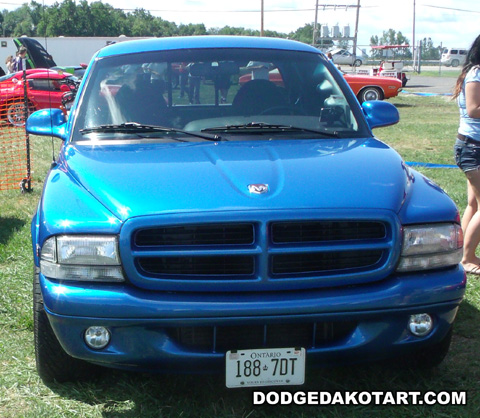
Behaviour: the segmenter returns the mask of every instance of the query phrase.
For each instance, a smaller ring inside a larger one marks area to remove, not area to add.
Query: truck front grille
[[[209,214],[203,222],[201,216],[177,215],[166,222],[161,217],[132,219],[122,230],[122,239],[129,239],[131,244],[131,254],[122,253],[122,260],[129,278],[133,284],[151,289],[178,291],[217,291],[222,292],[241,291],[298,290],[366,283],[380,280],[390,274],[395,262],[391,257],[398,257],[399,226],[391,213],[382,216],[380,220],[365,218],[364,213],[355,220],[355,213],[350,211],[344,216],[348,219],[332,219],[332,213],[325,219],[302,219],[301,212],[290,220],[281,219],[282,214],[264,211],[255,220],[247,214],[235,213],[235,222],[221,222],[215,213]],[[195,222],[187,222],[191,217]],[[152,218],[156,224],[152,225]]]

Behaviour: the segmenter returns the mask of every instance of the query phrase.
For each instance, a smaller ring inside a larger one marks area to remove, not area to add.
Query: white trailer
[[[113,43],[142,38],[131,38],[124,36],[118,37],[66,37],[44,38],[37,37],[31,38],[38,41],[46,49],[58,66],[77,66],[81,64],[88,64],[93,55],[100,49],[108,45]],[[0,66],[5,70],[5,64],[6,58],[10,55],[15,56],[17,48],[12,38],[0,38]]]

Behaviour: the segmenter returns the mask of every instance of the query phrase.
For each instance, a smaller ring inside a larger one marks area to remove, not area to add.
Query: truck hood
[[[88,192],[120,219],[124,220],[131,217],[169,213],[261,209],[269,210],[294,208],[299,209],[384,209],[398,212],[408,193],[409,183],[408,170],[397,153],[378,140],[372,139],[271,140],[195,143],[136,143],[96,145],[69,144],[65,147],[61,164]],[[258,193],[260,187],[265,193]]]

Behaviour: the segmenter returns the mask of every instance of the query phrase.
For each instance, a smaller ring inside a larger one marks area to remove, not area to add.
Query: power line
[[[425,7],[435,8],[448,10],[461,12],[474,13],[479,13],[480,15],[480,11],[470,10],[454,8],[446,7],[431,5],[422,5]]]

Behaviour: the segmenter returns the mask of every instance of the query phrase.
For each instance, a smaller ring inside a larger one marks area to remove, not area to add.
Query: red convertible
[[[26,71],[26,91],[28,99],[29,114],[33,111],[45,108],[59,108],[63,109],[62,98],[66,92],[70,92],[75,84],[76,79],[73,75],[46,69],[31,69]],[[23,126],[25,122],[25,114],[24,91],[23,72],[17,72],[0,77],[0,119],[14,126]]]
[[[360,103],[371,100],[382,100],[391,98],[397,96],[402,89],[402,82],[396,78],[390,77],[383,77],[355,74],[343,73],[344,77]],[[274,69],[269,72],[269,81],[270,81],[279,86],[283,86],[283,79],[278,69]],[[251,74],[249,73],[239,77],[239,83],[243,84],[251,80]]]

